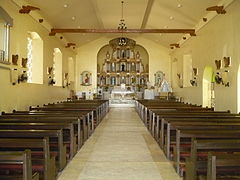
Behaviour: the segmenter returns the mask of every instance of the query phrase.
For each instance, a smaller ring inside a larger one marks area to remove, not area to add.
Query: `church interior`
[[[240,50],[240,0],[234,0],[85,0],[0,0],[0,180],[153,180],[217,180],[240,179],[240,114]]]

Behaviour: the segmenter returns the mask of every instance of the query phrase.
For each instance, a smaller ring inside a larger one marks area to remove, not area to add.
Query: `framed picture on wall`
[[[81,74],[81,78],[80,82],[81,80],[81,85],[85,86],[89,86],[92,85],[92,74],[88,71],[83,71]]]

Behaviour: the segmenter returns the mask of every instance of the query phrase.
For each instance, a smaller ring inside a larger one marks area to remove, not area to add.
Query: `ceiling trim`
[[[154,1],[155,0],[148,0],[148,3],[144,16],[141,27],[141,29],[144,29],[145,28],[149,18],[150,12],[151,12]]]

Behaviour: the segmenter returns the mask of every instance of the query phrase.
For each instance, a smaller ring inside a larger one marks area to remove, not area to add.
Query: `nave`
[[[63,171],[57,180],[64,180],[68,179],[75,180],[140,180],[176,180],[180,179],[173,167],[167,159],[156,142],[152,137],[133,108],[111,108],[110,111],[92,135]]]

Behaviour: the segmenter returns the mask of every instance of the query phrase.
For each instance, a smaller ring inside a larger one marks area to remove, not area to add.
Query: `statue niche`
[[[121,68],[121,72],[125,72],[126,70],[126,63],[122,62],[120,66]]]

